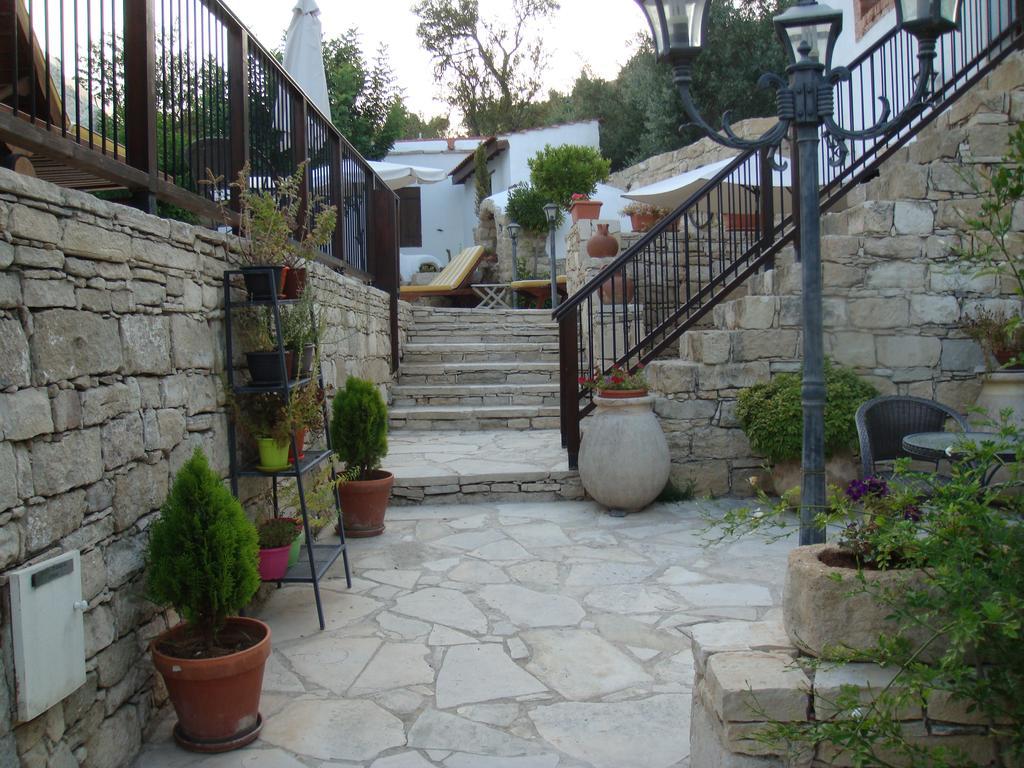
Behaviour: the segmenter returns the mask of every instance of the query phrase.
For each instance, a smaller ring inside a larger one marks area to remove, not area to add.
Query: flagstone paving
[[[169,735],[174,716],[165,715],[136,764],[138,768],[569,768],[688,768],[690,700],[695,665],[692,642],[700,643],[698,664],[710,649],[785,644],[777,623],[788,540],[768,544],[750,541],[703,547],[701,510],[716,512],[740,502],[721,500],[658,505],[626,518],[611,518],[591,502],[487,503],[392,508],[383,537],[351,541],[353,588],[347,591],[338,566],[322,585],[328,630],[318,630],[310,587],[292,586],[273,591],[257,614],[272,627],[274,650],[265,677],[262,711],[266,723],[260,740],[242,751],[218,756],[195,755],[176,749]]]

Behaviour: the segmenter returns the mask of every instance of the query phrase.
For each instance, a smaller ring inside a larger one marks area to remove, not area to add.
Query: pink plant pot
[[[259,550],[259,570],[261,581],[277,581],[284,577],[287,570],[291,544],[281,547]]]

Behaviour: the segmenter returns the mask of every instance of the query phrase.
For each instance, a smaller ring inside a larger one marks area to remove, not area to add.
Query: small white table
[[[471,288],[481,299],[479,306],[481,308],[512,308],[509,302],[510,294],[510,288],[509,284],[502,284],[472,284]]]

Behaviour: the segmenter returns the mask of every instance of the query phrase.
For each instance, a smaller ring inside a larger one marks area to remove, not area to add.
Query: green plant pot
[[[289,553],[288,564],[289,568],[297,563],[299,559],[303,535],[299,534],[295,539],[291,545]]]
[[[288,456],[290,441],[276,442],[270,438],[256,438],[259,459],[258,470],[266,472],[282,471],[289,468]]]

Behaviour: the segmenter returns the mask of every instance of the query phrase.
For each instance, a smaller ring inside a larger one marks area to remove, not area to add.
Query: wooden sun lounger
[[[484,252],[483,246],[474,246],[465,249],[452,259],[447,266],[426,285],[409,285],[400,287],[400,298],[410,301],[414,301],[422,297],[444,297],[475,296],[470,280]]]
[[[516,292],[528,295],[542,302],[550,297],[551,282],[549,278],[542,278],[538,279],[517,280],[510,283],[510,289]],[[558,275],[556,279],[557,288],[560,296],[565,297],[567,293],[567,280],[565,275]]]

